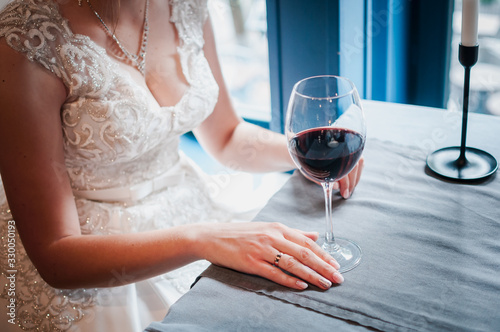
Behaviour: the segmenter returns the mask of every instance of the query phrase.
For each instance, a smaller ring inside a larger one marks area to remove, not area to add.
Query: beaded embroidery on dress
[[[61,110],[64,138],[65,168],[54,165],[55,169],[67,169],[74,192],[129,187],[149,181],[173,169],[184,178],[182,182],[164,187],[135,202],[96,201],[80,197],[76,199],[82,234],[111,234],[143,231],[196,222],[218,222],[231,220],[232,215],[214,203],[195,166],[178,151],[179,136],[200,124],[212,111],[218,97],[218,88],[202,50],[204,44],[202,27],[208,16],[206,0],[171,0],[171,21],[175,24],[180,41],[178,50],[184,75],[190,86],[177,105],[170,107],[160,107],[150,92],[135,83],[127,73],[88,37],[72,33],[69,24],[59,13],[57,3],[51,0],[14,0],[0,14],[0,42],[4,41],[12,48],[45,68],[61,79],[67,88],[68,96]],[[193,280],[207,264],[202,261],[156,278],[125,286],[101,289],[56,290],[43,281],[27,256],[15,229],[0,181],[1,283],[5,285],[0,296],[0,305],[15,301],[15,325],[24,330],[51,331],[140,331],[153,320],[162,319],[170,305],[188,289]],[[14,265],[8,266],[9,238],[14,238],[16,252]],[[15,276],[15,294],[9,294],[9,278],[12,272]],[[116,282],[128,278],[122,271],[116,271]]]

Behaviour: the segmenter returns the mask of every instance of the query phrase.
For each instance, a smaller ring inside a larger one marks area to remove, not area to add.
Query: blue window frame
[[[295,82],[306,77],[323,74],[341,75],[350,78],[356,85],[362,98],[439,107],[445,107],[449,64],[453,0],[307,0],[267,0],[267,11],[272,112],[271,129],[283,132],[284,116],[289,96]]]
[[[288,102],[288,98],[295,82],[305,77],[323,74],[339,74],[340,58],[338,51],[340,46],[339,29],[339,10],[338,1],[315,0],[311,1],[295,0],[267,0],[267,9],[271,95],[272,118],[270,126],[272,130],[283,132],[284,111]]]

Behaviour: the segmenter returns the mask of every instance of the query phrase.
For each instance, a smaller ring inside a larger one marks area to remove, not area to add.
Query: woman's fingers
[[[359,182],[364,165],[364,157],[362,156],[356,165],[350,173],[339,180],[333,183],[332,188],[335,190],[339,190],[342,197],[346,199],[350,197],[355,188]],[[303,174],[306,178],[315,183],[319,185],[322,184],[318,180],[314,179],[306,174]]]
[[[356,180],[353,186],[353,190],[355,186],[356,187],[359,182],[364,166],[364,157],[361,157],[357,164],[356,175]]]
[[[325,284],[324,279],[328,280],[335,283],[343,283],[343,278],[338,271],[340,267],[338,263],[329,255],[321,249],[303,247],[294,243],[292,243],[284,250],[278,265],[282,269],[291,273],[300,278],[323,288]],[[330,287],[331,283],[327,286]]]
[[[343,282],[343,278],[339,272],[330,266],[324,267],[315,266],[316,264],[311,264],[306,265],[296,257],[284,253],[278,252],[271,262],[262,266],[262,276],[282,285],[296,289],[303,289],[307,288],[307,283],[312,284],[323,289],[327,289],[331,287],[333,283],[339,283]],[[322,273],[318,273],[321,269]]]
[[[320,258],[326,263],[338,270],[341,266],[334,259],[315,242],[318,237],[315,238],[305,239],[295,235],[295,233],[291,233],[287,234],[284,234],[285,238],[289,240],[298,245],[293,248],[299,252],[304,248],[309,249],[313,252],[313,254]],[[304,233],[301,230],[296,230],[300,233]],[[306,257],[307,255],[302,254],[300,255]]]
[[[340,267],[338,263],[316,243],[311,239],[296,231],[290,230],[283,233],[286,241],[277,243],[276,249],[281,250],[268,262],[275,265],[301,279],[324,289],[329,288],[334,283],[339,283],[343,282],[343,278],[338,271]]]
[[[267,262],[262,261],[260,266],[258,266],[259,271],[261,276],[274,282],[281,285],[294,289],[303,290],[307,288],[308,284],[303,280],[293,276],[285,273],[279,268],[267,263]]]
[[[327,289],[327,288],[331,287],[332,283],[341,283],[345,280],[340,273],[330,265],[326,264],[326,266],[322,260],[315,260],[311,258],[314,256],[298,257],[286,254],[283,254],[279,262],[278,267],[300,278],[321,288]]]
[[[205,252],[203,257],[215,264],[228,267],[242,272],[259,275],[285,286],[297,289],[305,289],[308,283],[324,289],[330,288],[333,283],[341,283],[344,279],[338,272],[339,264],[315,242],[319,235],[315,232],[306,232],[293,229],[279,223],[267,223],[251,222],[253,223],[219,225],[215,228],[214,236],[203,236],[204,240],[208,238],[210,243],[215,243],[215,246],[204,246],[210,249]]]
[[[317,240],[319,237],[319,233],[317,232],[308,232],[296,229],[294,229],[298,232],[309,238],[313,241],[317,241]]]
[[[349,175],[353,173],[353,171],[347,175],[340,180],[339,181],[339,188],[341,196],[345,199],[349,198],[351,194],[350,185],[350,180]]]
[[[349,174],[340,180],[338,180],[340,193],[342,197],[346,199],[350,197],[355,188],[359,182],[364,165],[364,159],[365,158],[361,157],[357,164]]]

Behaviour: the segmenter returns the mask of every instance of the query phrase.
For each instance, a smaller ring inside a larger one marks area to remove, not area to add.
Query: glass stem
[[[339,246],[336,244],[333,232],[333,226],[332,211],[333,207],[332,204],[333,182],[323,182],[322,185],[324,192],[325,197],[326,219],[326,225],[325,240],[323,244],[323,249],[330,253],[335,252],[339,250]]]

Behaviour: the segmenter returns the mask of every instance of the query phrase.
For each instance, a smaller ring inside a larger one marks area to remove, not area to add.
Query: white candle
[[[462,0],[462,23],[461,40],[461,44],[465,46],[477,46],[478,23],[479,0]]]

